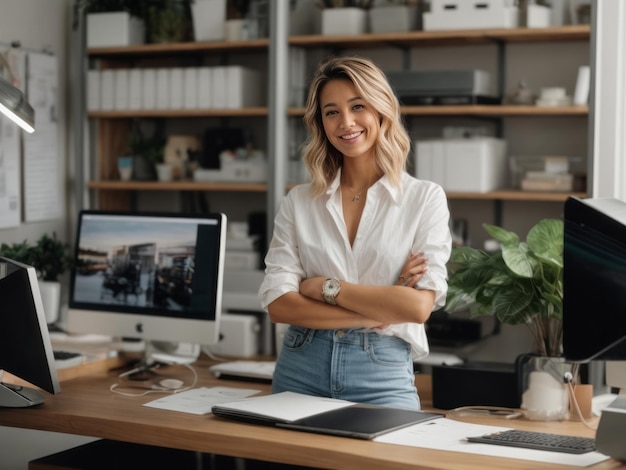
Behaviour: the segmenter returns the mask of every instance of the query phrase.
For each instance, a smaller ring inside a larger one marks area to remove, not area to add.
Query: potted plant
[[[133,180],[148,181],[157,179],[156,165],[164,162],[164,152],[166,140],[160,136],[160,133],[155,131],[151,137],[146,137],[139,123],[135,122],[131,129],[128,144],[128,155],[133,155],[132,176]]]
[[[54,323],[57,319],[59,311],[61,287],[60,276],[66,272],[72,265],[71,258],[68,253],[69,245],[58,240],[54,232],[52,236],[45,234],[40,237],[34,245],[29,244],[25,239],[23,242],[10,244],[4,243],[0,246],[0,256],[8,258],[34,267],[38,274],[40,290],[48,324]]]
[[[536,343],[537,353],[546,356],[561,356],[563,286],[562,282],[563,258],[563,221],[556,219],[542,219],[528,233],[526,241],[522,241],[517,234],[494,225],[482,224],[488,234],[500,243],[501,251],[491,253],[465,246],[454,247],[448,265],[448,292],[445,309],[450,313],[469,309],[470,316],[495,315],[501,323],[513,325],[523,324],[529,328]]]
[[[529,419],[542,420],[560,420],[567,415],[569,405],[566,386],[563,379],[565,373],[573,371],[572,365],[566,363],[562,357],[563,253],[563,221],[556,219],[543,219],[529,230],[526,241],[522,241],[517,234],[494,225],[482,224],[486,231],[500,243],[501,250],[491,253],[465,246],[454,247],[448,265],[448,291],[445,309],[449,312],[468,310],[471,318],[483,315],[495,315],[500,322],[511,325],[525,325],[531,330],[537,349],[531,354],[524,354],[518,359],[521,375],[522,408]]]

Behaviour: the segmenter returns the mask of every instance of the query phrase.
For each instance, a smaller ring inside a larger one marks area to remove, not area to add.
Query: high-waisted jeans
[[[281,350],[277,362],[272,387],[273,393],[289,391],[316,396],[330,397],[360,403],[381,405],[414,410],[420,410],[420,402],[415,385],[413,363],[410,354],[410,345],[398,337],[381,335],[377,333],[360,329],[330,330],[316,330],[291,325],[285,333]]]

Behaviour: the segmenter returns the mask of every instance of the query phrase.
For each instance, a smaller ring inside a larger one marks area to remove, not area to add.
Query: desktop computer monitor
[[[219,213],[197,214],[167,213],[144,213],[86,210],[79,213],[70,288],[66,328],[71,333],[93,333],[144,341],[146,346],[144,362],[148,365],[154,362],[192,362],[197,356],[201,345],[212,345],[219,341],[219,322],[221,313],[226,227],[226,215]]]
[[[563,297],[563,349],[565,358],[571,361],[584,363],[594,360],[605,360],[610,373],[606,375],[606,385],[626,391],[626,202],[610,198],[593,198],[583,199],[569,196],[564,207]],[[626,459],[626,451],[623,445],[623,437],[626,433],[626,395],[619,395],[613,404],[603,411],[596,437],[596,448],[605,454],[621,459]]]
[[[0,371],[9,373],[43,390],[53,394],[58,393],[60,389],[45,315],[35,268],[7,258],[0,257],[0,297],[2,305],[0,309],[1,315],[0,338]],[[9,383],[10,379],[0,376],[0,407],[26,407],[44,403],[44,394],[37,390],[18,383]]]

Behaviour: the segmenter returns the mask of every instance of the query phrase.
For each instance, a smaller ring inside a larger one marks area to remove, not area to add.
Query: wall
[[[70,10],[71,0],[53,0],[46,2],[46,7],[42,9],[42,3],[36,0],[0,0],[0,44],[3,48],[17,40],[26,51],[40,51],[44,49],[54,52],[58,61],[58,111],[59,123],[57,139],[57,160],[59,192],[62,196],[61,215],[58,219],[40,222],[22,223],[18,228],[0,229],[0,241],[7,243],[20,242],[24,240],[35,241],[44,233],[56,232],[59,239],[66,240],[68,235],[66,184],[68,178],[67,171],[69,167],[70,155],[68,141],[68,93],[66,87],[68,80],[68,60],[69,52],[68,33],[70,29]]]
[[[72,0],[0,0],[0,44],[4,46],[18,40],[21,46],[28,51],[49,50],[55,54],[58,60],[58,115],[59,119],[57,160],[59,193],[63,195],[61,217],[55,220],[32,223],[22,223],[19,227],[0,230],[0,242],[7,243],[20,242],[24,240],[35,241],[44,233],[56,232],[60,239],[67,240],[69,230],[67,189],[69,185],[70,177],[68,173],[72,156],[69,140],[69,108],[68,99],[70,95],[69,66],[70,47],[69,38],[71,27],[70,17]],[[0,468],[13,470],[26,469],[28,461],[71,447],[88,442],[94,439],[69,435],[0,427]]]

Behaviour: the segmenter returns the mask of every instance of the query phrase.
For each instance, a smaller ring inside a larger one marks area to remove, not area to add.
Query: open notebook
[[[234,402],[218,404],[212,407],[213,414],[220,417],[258,424],[271,425],[302,431],[365,439],[372,439],[382,434],[417,423],[444,417],[443,414],[353,403],[348,401],[312,396],[291,392],[283,392],[275,394],[248,398]]]

